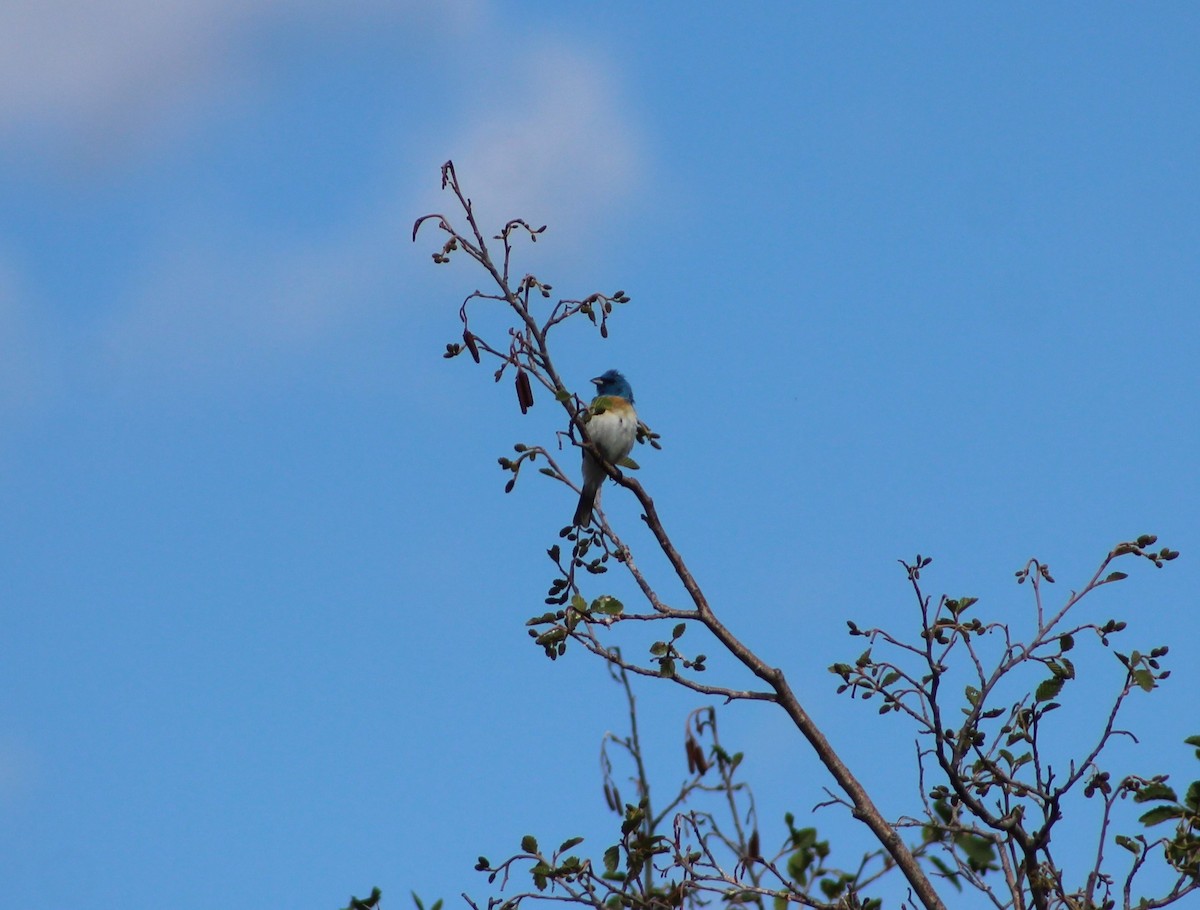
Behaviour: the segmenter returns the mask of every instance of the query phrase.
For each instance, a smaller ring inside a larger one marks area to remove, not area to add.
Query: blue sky
[[[827,666],[861,651],[843,623],[911,628],[913,610],[896,558],[931,554],[930,593],[969,594],[1019,623],[1030,603],[1011,575],[1032,555],[1049,561],[1065,596],[1117,541],[1152,531],[1184,555],[1164,572],[1141,566],[1087,603],[1085,618],[1129,618],[1128,648],[1171,643],[1175,676],[1129,714],[1142,740],[1117,771],[1194,773],[1181,738],[1198,730],[1196,383],[1200,286],[1200,13],[1194,5],[690,5],[419,2],[56,0],[0,8],[0,515],[4,629],[0,670],[0,866],[6,904],[99,908],[335,907],[379,884],[389,905],[487,890],[473,859],[514,849],[523,833],[610,843],[595,757],[604,731],[622,729],[624,706],[601,668],[577,653],[550,665],[524,634],[549,578],[543,553],[574,508],[569,492],[529,477],[507,498],[494,460],[516,442],[550,442],[562,412],[543,401],[525,418],[487,369],[441,358],[463,296],[483,281],[465,262],[434,268],[432,238],[409,242],[414,217],[450,206],[438,192],[438,166],[450,157],[486,219],[522,216],[551,228],[520,263],[570,296],[623,287],[631,296],[607,341],[566,329],[559,363],[576,387],[611,365],[630,376],[643,418],[663,435],[663,451],[635,453],[663,516],[727,624],[788,674],[852,766],[902,812],[913,751],[911,731],[835,695]],[[764,819],[807,813],[828,781],[785,723],[762,705],[726,711],[726,742],[746,751]],[[641,689],[653,765],[668,783],[683,777],[682,720],[697,699],[663,688]],[[1115,662],[1095,656],[1063,738],[1086,736],[1086,703],[1118,676]],[[609,493],[609,512],[639,540],[632,502]],[[857,838],[833,810],[818,825]]]

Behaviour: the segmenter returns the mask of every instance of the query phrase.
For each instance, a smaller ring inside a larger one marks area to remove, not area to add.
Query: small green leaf
[[[604,852],[603,861],[606,873],[612,874],[617,868],[619,862],[620,854],[619,845],[613,845]]]
[[[843,892],[845,887],[845,883],[839,879],[825,878],[819,882],[820,889],[827,899],[832,900],[839,896]]]
[[[1136,683],[1145,691],[1149,692],[1155,688],[1155,684],[1153,676],[1149,670],[1142,668],[1133,672],[1133,677]]]
[[[538,853],[538,843],[536,839],[533,835],[525,835],[522,839],[521,844],[521,848],[524,852],[531,853]]]
[[[791,854],[787,862],[787,871],[790,878],[801,885],[805,884],[807,876],[807,869],[813,858],[811,850],[802,847]]]
[[[1134,796],[1134,801],[1138,803],[1166,800],[1174,802],[1178,800],[1176,792],[1168,785],[1160,781],[1153,781],[1142,787]]]
[[[614,597],[607,595],[602,595],[592,602],[591,609],[594,611],[606,615],[620,615],[623,611],[623,603]]]
[[[683,636],[686,630],[686,623],[680,622],[673,627],[672,639],[676,640]]]
[[[995,849],[993,844],[984,838],[970,835],[965,835],[956,839],[956,844],[968,858],[969,864],[975,871],[981,871],[990,868],[995,859]]]
[[[1117,571],[1112,572],[1105,578],[1103,583],[1113,582],[1123,580],[1128,577],[1127,573]]]
[[[1142,824],[1148,827],[1167,821],[1181,817],[1184,811],[1181,807],[1173,806],[1160,806],[1150,810],[1141,816],[1139,820]]]
[[[1046,680],[1039,685],[1035,692],[1035,700],[1038,702],[1046,702],[1058,696],[1063,686],[1064,680],[1059,677],[1053,677]]]
[[[1200,779],[1190,784],[1185,797],[1185,804],[1194,812],[1200,812]]]
[[[929,856],[930,861],[955,888],[958,892],[962,892],[962,885],[959,881],[959,874],[955,871],[950,869],[946,863],[936,856]]]
[[[1141,847],[1140,843],[1132,838],[1122,835],[1115,836],[1115,842],[1120,846],[1137,856],[1141,853]]]

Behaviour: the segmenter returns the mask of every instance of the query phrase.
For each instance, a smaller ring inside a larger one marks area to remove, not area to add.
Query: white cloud
[[[221,40],[239,17],[269,3],[238,0],[11,0],[0,7],[0,125],[7,129],[28,125],[67,125],[80,119],[92,121],[118,108],[145,104],[150,97],[178,90],[185,83],[218,69]]]
[[[137,273],[125,276],[118,304],[101,318],[92,344],[103,370],[136,376],[236,379],[247,365],[270,365],[318,348],[373,314],[386,288],[396,287],[413,217],[449,204],[436,192],[438,163],[451,156],[480,206],[485,230],[498,226],[494,219],[521,216],[559,226],[574,225],[576,239],[591,238],[638,183],[640,153],[635,129],[624,112],[617,77],[595,55],[562,39],[523,37],[521,65],[500,67],[479,53],[483,37],[491,47],[517,43],[481,0],[440,4],[435,14],[419,0],[375,0],[359,4],[314,0],[20,0],[0,7],[0,138],[23,122],[36,121],[70,131],[121,130],[131,117],[187,118],[197,99],[230,79],[250,79],[255,64],[247,47],[282,22],[331,20],[330,31],[369,21],[405,21],[445,36],[446,28],[476,40],[445,40],[444,72],[485,74],[485,79],[443,80],[444,108],[455,113],[448,124],[396,123],[393,156],[385,156],[356,217],[299,235],[246,214],[253,200],[235,192],[206,204],[202,220],[181,209],[171,233],[154,239],[141,255]]]
[[[289,21],[310,20],[332,34],[338,27],[431,18],[429,6],[417,0],[362,0],[350,4],[334,0],[8,0],[0,5],[0,136],[11,140],[29,132],[83,131],[115,134],[168,108],[173,104],[245,77],[253,67],[241,38],[253,29]],[[437,21],[442,27],[467,28],[479,16],[480,0],[438,0]]]
[[[644,161],[636,127],[622,107],[618,86],[610,69],[587,51],[548,41],[529,49],[528,64],[506,71],[492,86],[487,96],[466,108],[461,135],[443,138],[458,172],[489,221],[521,216],[557,225],[584,224],[612,214],[637,188]]]

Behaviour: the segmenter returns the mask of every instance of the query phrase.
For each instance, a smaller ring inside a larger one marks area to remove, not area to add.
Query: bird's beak
[[[604,381],[601,377],[597,377],[590,380],[588,380],[592,383],[598,386]]]

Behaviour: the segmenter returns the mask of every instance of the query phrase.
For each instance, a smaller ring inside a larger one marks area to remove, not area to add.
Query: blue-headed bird
[[[607,462],[615,466],[630,453],[636,439],[639,421],[633,405],[633,394],[629,383],[621,373],[615,370],[609,370],[591,381],[597,388],[597,394],[590,407],[586,427],[587,436]],[[590,450],[584,448],[582,469],[584,484],[574,518],[574,526],[586,527],[590,521],[599,490],[607,474]]]

